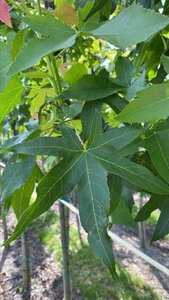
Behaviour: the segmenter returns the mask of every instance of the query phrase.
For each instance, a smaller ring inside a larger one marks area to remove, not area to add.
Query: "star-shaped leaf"
[[[63,137],[45,137],[39,138],[14,146],[14,152],[36,155],[53,155],[57,156],[58,162],[55,167],[46,174],[40,182],[37,188],[37,199],[22,215],[12,235],[8,241],[9,242],[18,237],[27,225],[44,212],[60,197],[64,196],[72,190],[76,184],[78,187],[80,216],[82,224],[88,235],[89,244],[96,255],[107,267],[115,279],[116,274],[111,242],[107,233],[108,225],[108,219],[110,208],[110,199],[108,182],[107,177],[108,174],[115,174],[137,186],[148,191],[159,194],[169,194],[169,187],[160,179],[144,167],[133,162],[119,155],[118,150],[130,143],[139,136],[142,130],[131,128],[126,128],[112,129],[106,132],[102,132],[102,121],[99,110],[94,108],[94,113],[92,110],[92,119],[89,117],[92,122],[90,127],[88,127],[87,142],[83,143],[73,130],[67,127],[62,128]]]

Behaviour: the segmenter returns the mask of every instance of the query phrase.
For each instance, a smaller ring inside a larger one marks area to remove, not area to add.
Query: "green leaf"
[[[40,131],[38,128],[34,128],[29,131],[24,132],[17,135],[13,137],[8,139],[0,148],[0,153],[2,153],[8,151],[13,151],[13,149],[12,148],[17,145],[22,143],[26,140],[32,139],[37,137],[39,135]]]
[[[169,130],[167,129],[165,130],[163,130],[155,132],[155,133],[146,140],[144,142],[144,147],[147,148],[150,154],[153,164],[158,171],[161,176],[169,183],[169,158],[168,154],[169,144]]]
[[[129,101],[133,99],[136,95],[138,91],[142,90],[146,85],[145,76],[146,75],[144,71],[132,84],[133,85],[131,85],[126,89],[125,94],[125,99]]]
[[[162,55],[161,57],[161,61],[163,65],[166,72],[169,73],[169,57],[165,55]]]
[[[24,44],[25,38],[28,32],[28,30],[26,27],[25,29],[18,31],[13,41],[12,45],[11,54],[12,60],[14,60],[20,51],[20,50],[23,46]]]
[[[138,98],[129,103],[125,108],[116,118],[119,121],[133,123],[133,122],[137,123],[144,122],[155,122],[161,119],[166,119],[169,115],[169,84],[167,83],[163,83],[165,84],[160,84],[151,86],[145,89],[140,91],[138,94]]]
[[[152,238],[152,241],[155,241],[166,236],[169,232],[169,201],[166,201],[161,211],[161,213],[156,226],[155,231]]]
[[[145,147],[144,146],[143,140],[141,136],[139,136],[139,137],[135,139],[130,143],[125,146],[118,151],[118,153],[122,156],[130,156],[138,152],[139,150],[140,152],[142,147],[142,151]]]
[[[121,85],[125,87],[129,87],[131,85],[134,75],[136,71],[136,68],[128,58],[120,56],[117,60],[116,65],[115,63],[116,76],[117,76],[114,80],[115,83]]]
[[[38,166],[35,166],[30,176],[21,188],[20,188],[13,193],[10,200],[14,211],[17,218],[19,220],[22,215],[29,205],[32,193],[33,193],[36,179],[37,167]]]
[[[9,83],[10,77],[7,77],[6,74],[9,68],[9,66],[8,66],[4,67],[4,68],[0,70],[0,93],[4,90],[8,83]]]
[[[159,195],[152,195],[149,201],[147,201],[145,205],[141,208],[137,215],[135,219],[137,222],[141,222],[144,221],[149,218],[152,212],[157,209],[161,209],[164,205],[166,201],[168,201],[168,199],[166,199],[166,197]]]
[[[72,65],[72,67],[68,70],[64,76],[64,80],[71,85],[77,81],[77,80],[81,78],[86,74],[87,74],[87,70],[84,64],[79,63],[75,63],[77,64]]]
[[[60,38],[64,41],[68,40],[71,37],[76,35],[76,31],[72,29],[72,28],[56,19],[55,17],[51,16],[33,16],[29,17],[25,17],[23,18],[24,22],[28,24],[30,28],[34,31],[36,31],[44,35],[54,37],[60,42]]]
[[[90,154],[96,158],[94,159],[98,159],[105,169],[110,173],[112,173],[121,177],[125,179],[135,185],[150,192],[151,192],[164,195],[169,194],[169,187],[161,180],[157,177],[150,171],[148,169],[141,165],[139,165],[119,155],[109,147],[105,146],[104,148],[100,149],[89,150]]]
[[[98,0],[94,1],[94,4],[87,16],[86,15],[85,21],[88,19],[99,10],[107,3],[107,0]]]
[[[10,64],[11,60],[10,52],[8,44],[4,42],[0,42],[0,70],[2,70],[5,66]]]
[[[129,127],[125,126],[127,127],[116,128],[110,129],[104,133],[102,134],[97,134],[97,135],[93,141],[90,146],[90,149],[96,149],[96,150],[100,148],[100,149],[108,145],[109,145],[118,150],[119,150],[129,144],[139,136],[144,130],[140,128],[140,129]]]
[[[23,92],[23,87],[21,83],[18,78],[16,76],[12,78],[6,87],[0,94],[0,121],[1,123],[6,116],[8,114],[13,110],[16,105],[20,103],[22,94]]]
[[[158,34],[156,35],[146,43],[145,43],[141,49],[141,52],[139,56],[138,57],[137,63],[139,66],[146,65],[146,71],[148,74],[148,78],[150,79],[156,76],[156,72],[157,72],[160,61],[160,58],[163,52],[165,52],[165,44],[163,38],[161,34]]]
[[[133,139],[140,134],[140,130],[133,128],[123,128],[106,132],[101,135],[102,129],[102,118],[99,111],[94,105],[90,114],[86,121],[91,121],[86,134],[87,142],[83,145],[73,130],[67,127],[63,127],[63,137],[46,137],[32,140],[22,144],[17,145],[14,149],[22,153],[50,155],[56,155],[58,158],[58,164],[47,174],[43,178],[38,185],[37,190],[37,200],[24,211],[12,235],[7,242],[8,243],[19,236],[24,229],[36,218],[48,209],[58,198],[63,196],[70,192],[76,184],[78,187],[80,216],[82,224],[88,234],[89,243],[94,253],[107,267],[110,271],[113,277],[116,278],[114,260],[112,252],[111,242],[107,233],[108,226],[110,205],[110,198],[107,179],[108,173],[115,174],[140,187],[148,191],[165,195],[169,193],[169,187],[161,180],[144,167],[134,163],[118,155],[117,151]],[[127,210],[128,214],[127,222],[129,223],[130,207],[126,200],[127,207],[123,207],[123,211]],[[116,219],[121,219],[121,215],[117,214]],[[101,140],[101,145],[98,144],[98,140]],[[90,148],[96,144],[95,148]]]
[[[10,160],[8,162],[6,166],[2,175],[2,200],[4,200],[10,197],[14,191],[15,191],[21,187],[25,182],[30,175],[33,169],[35,164],[35,160],[34,158],[30,158],[23,160],[19,160],[17,156],[12,156]]]
[[[120,224],[130,226],[135,226],[136,224],[133,219],[131,215],[131,213],[133,205],[133,197],[131,192],[124,185],[122,179],[118,176],[112,174],[108,176],[108,180],[110,192],[110,214],[109,219],[111,226],[114,224]]]
[[[85,230],[88,234],[89,243],[93,251],[102,261],[107,267],[110,271],[114,278],[116,277],[115,268],[114,258],[113,258],[111,241],[106,231],[108,226],[109,199],[109,192],[107,182],[107,176],[105,171],[95,159],[87,155],[86,154],[85,161],[85,166],[83,171],[83,175],[80,181],[79,186],[79,207],[81,223]]]
[[[74,132],[73,130],[68,127],[62,127],[63,137],[55,137],[57,138],[51,137],[40,137],[26,142],[18,145],[14,148],[14,151],[18,153],[33,155],[39,155],[58,156],[66,156],[69,154],[73,154],[80,153],[82,149],[82,146],[78,138]]]
[[[11,76],[15,74],[32,66],[38,62],[46,55],[54,51],[60,50],[71,46],[74,44],[76,35],[72,35],[70,38],[66,38],[66,40],[63,35],[58,35],[58,37],[52,38],[46,38],[42,39],[38,38],[34,38],[30,39],[28,43],[22,47],[20,52],[13,63],[10,67],[8,73],[7,71],[7,76]]]
[[[73,84],[66,90],[63,93],[63,97],[66,98],[74,98],[78,100],[87,101],[97,100],[103,98],[104,98],[115,93],[122,89],[118,85],[114,84],[111,80],[105,77],[93,75],[85,75],[80,79]]]
[[[32,72],[26,72],[22,74],[24,78],[33,78],[33,79],[37,78],[38,79],[43,78],[47,78],[47,73],[45,73],[41,71],[34,71]]]
[[[98,109],[95,109],[94,112],[95,113],[91,115],[94,117],[92,117],[90,125],[90,132],[86,148],[90,148],[92,146],[93,142],[96,138],[96,136],[102,132],[102,116]]]
[[[94,101],[92,103],[92,101],[90,102],[86,102],[84,106],[80,116],[82,124],[82,137],[85,142],[88,138],[89,138],[92,131],[92,126],[94,119],[96,115],[96,110],[100,110],[101,108],[101,104],[98,105],[98,103]],[[99,122],[97,125],[97,132],[102,132],[102,121],[99,120]]]
[[[141,6],[136,4],[131,4],[127,9],[122,12],[116,17],[102,25],[96,29],[92,33],[96,36],[104,39],[118,47],[124,49],[128,47],[136,44],[146,40],[158,32],[169,24],[169,19],[165,16],[150,10],[145,9]]]
[[[11,61],[10,48],[8,44],[3,42],[0,42],[0,92],[4,90],[4,89],[8,83],[10,79],[11,78],[9,78],[5,76],[9,68]]]
[[[73,156],[68,155],[68,160],[61,161],[46,175],[42,179],[39,184],[37,188],[37,198],[35,202],[27,208],[21,217],[11,237],[6,242],[9,243],[18,237],[22,232],[32,221],[43,213],[50,208],[53,203],[60,197],[65,195],[71,191],[76,183],[80,180],[81,176],[81,171],[83,168],[83,164],[81,159],[83,154],[76,154]]]
[[[41,89],[37,95],[35,96],[31,102],[30,109],[29,108],[31,116],[35,114],[36,113],[38,113],[42,105],[45,103],[46,95],[47,94],[45,89]]]
[[[119,200],[118,205],[115,210],[111,213],[110,218],[111,223],[114,224],[119,224],[129,226],[136,226],[136,224],[131,215],[131,213],[128,207],[124,198],[122,196]]]
[[[113,174],[109,174],[108,177],[108,183],[110,194],[110,214],[117,208],[119,201],[120,197],[121,199],[122,189],[122,181],[120,177]]]
[[[104,101],[106,103],[117,113],[121,112],[128,103],[129,102],[125,99],[116,94],[115,95],[105,98]]]
[[[78,9],[80,7],[84,8],[88,1],[89,2],[88,0],[87,0],[75,0],[75,5]],[[93,1],[94,3],[94,0],[91,0],[91,3]]]
[[[6,141],[0,148],[0,153],[2,153],[9,150],[10,152],[10,149],[18,144],[22,143],[30,134],[32,132],[27,131],[27,132],[22,133],[11,138]]]
[[[83,108],[83,104],[78,102],[77,102],[75,103],[74,103],[68,106],[64,106],[63,109],[64,114],[69,117],[73,119],[74,118],[81,112]]]

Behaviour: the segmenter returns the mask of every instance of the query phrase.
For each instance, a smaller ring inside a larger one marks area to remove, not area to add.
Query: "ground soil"
[[[32,291],[31,300],[48,300],[46,299],[54,300],[63,300],[63,295],[62,277],[57,264],[56,259],[46,251],[45,246],[40,243],[38,235],[36,231],[32,229],[29,230],[32,274]],[[0,249],[0,300],[17,300],[22,299],[21,293],[22,289],[21,255],[20,239],[11,244],[9,250],[2,247]],[[145,280],[161,297],[162,300],[169,299],[169,282],[168,277],[145,262],[123,247],[114,242],[115,254],[117,258],[129,271]],[[146,250],[146,253],[159,262],[168,268],[169,268],[169,239],[164,239],[157,242]],[[126,229],[126,227],[120,226],[114,226],[113,232],[117,234],[135,246],[139,248],[138,229]],[[15,219],[12,214],[9,214],[7,219],[9,234],[11,233],[15,225]],[[78,289],[74,287],[73,290],[73,300],[84,300]],[[0,220],[0,241],[3,241],[3,232],[2,223]],[[76,217],[71,213],[71,222],[75,227],[76,223]],[[147,236],[151,236],[151,229],[147,229]],[[53,210],[57,210],[57,206],[54,206]]]

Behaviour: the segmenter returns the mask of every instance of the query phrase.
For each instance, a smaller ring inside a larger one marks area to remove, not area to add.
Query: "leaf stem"
[[[16,3],[16,2],[12,0],[8,0],[9,4],[12,4],[14,8],[15,7],[18,11],[20,11],[27,15],[31,16],[32,15],[27,8],[27,7],[24,6],[23,8],[22,4],[20,5]]]
[[[58,82],[58,86],[59,92],[61,95],[62,89],[62,88],[59,74],[56,62],[54,58],[53,54],[50,55],[52,66],[53,66],[53,70],[57,81]]]
[[[49,56],[46,56],[45,59],[49,73],[50,77],[49,80],[51,83],[51,84],[53,87],[56,93],[57,95],[59,91],[59,90],[56,83],[54,76],[54,74],[51,63],[50,58]]]
[[[57,87],[56,80],[55,82],[54,74],[51,63],[49,54],[48,57],[47,55],[44,59],[46,63],[49,73],[50,77],[49,80],[51,84],[54,89],[56,94],[58,94],[58,90],[59,91]],[[41,15],[42,14],[40,0],[37,0],[37,10],[39,15]],[[37,32],[37,36],[41,37],[42,36],[38,33]]]
[[[41,9],[41,5],[40,0],[37,0],[37,10],[39,14],[40,16],[42,12]]]

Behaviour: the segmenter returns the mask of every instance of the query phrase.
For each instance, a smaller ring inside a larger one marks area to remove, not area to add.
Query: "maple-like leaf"
[[[79,23],[79,18],[78,13],[75,9],[75,6],[71,4],[66,0],[63,0],[57,7],[54,11],[53,14],[66,24],[69,25],[78,25]]]
[[[165,195],[169,193],[169,189],[167,185],[146,168],[118,155],[118,150],[128,144],[140,135],[141,131],[135,128],[130,127],[126,128],[114,128],[102,133],[102,119],[99,111],[93,107],[92,112],[88,114],[90,121],[86,122],[84,117],[82,122],[83,129],[86,133],[87,143],[83,143],[73,130],[66,126],[62,128],[62,136],[58,137],[40,137],[24,142],[12,147],[16,153],[32,155],[40,155],[57,156],[58,162],[42,179],[37,186],[37,199],[25,210],[18,223],[12,235],[8,240],[8,243],[17,238],[26,227],[36,218],[49,209],[52,204],[59,198],[71,192],[75,184],[78,189],[79,209],[81,222],[83,227],[88,234],[89,245],[95,254],[107,267],[110,271],[113,277],[116,278],[115,264],[112,249],[111,241],[107,233],[109,218],[110,194],[107,179],[107,175],[112,173],[119,176],[137,186],[151,192]]]
[[[0,21],[1,21],[7,25],[7,26],[12,27],[11,17],[9,13],[9,7],[7,3],[3,0],[0,0]]]

